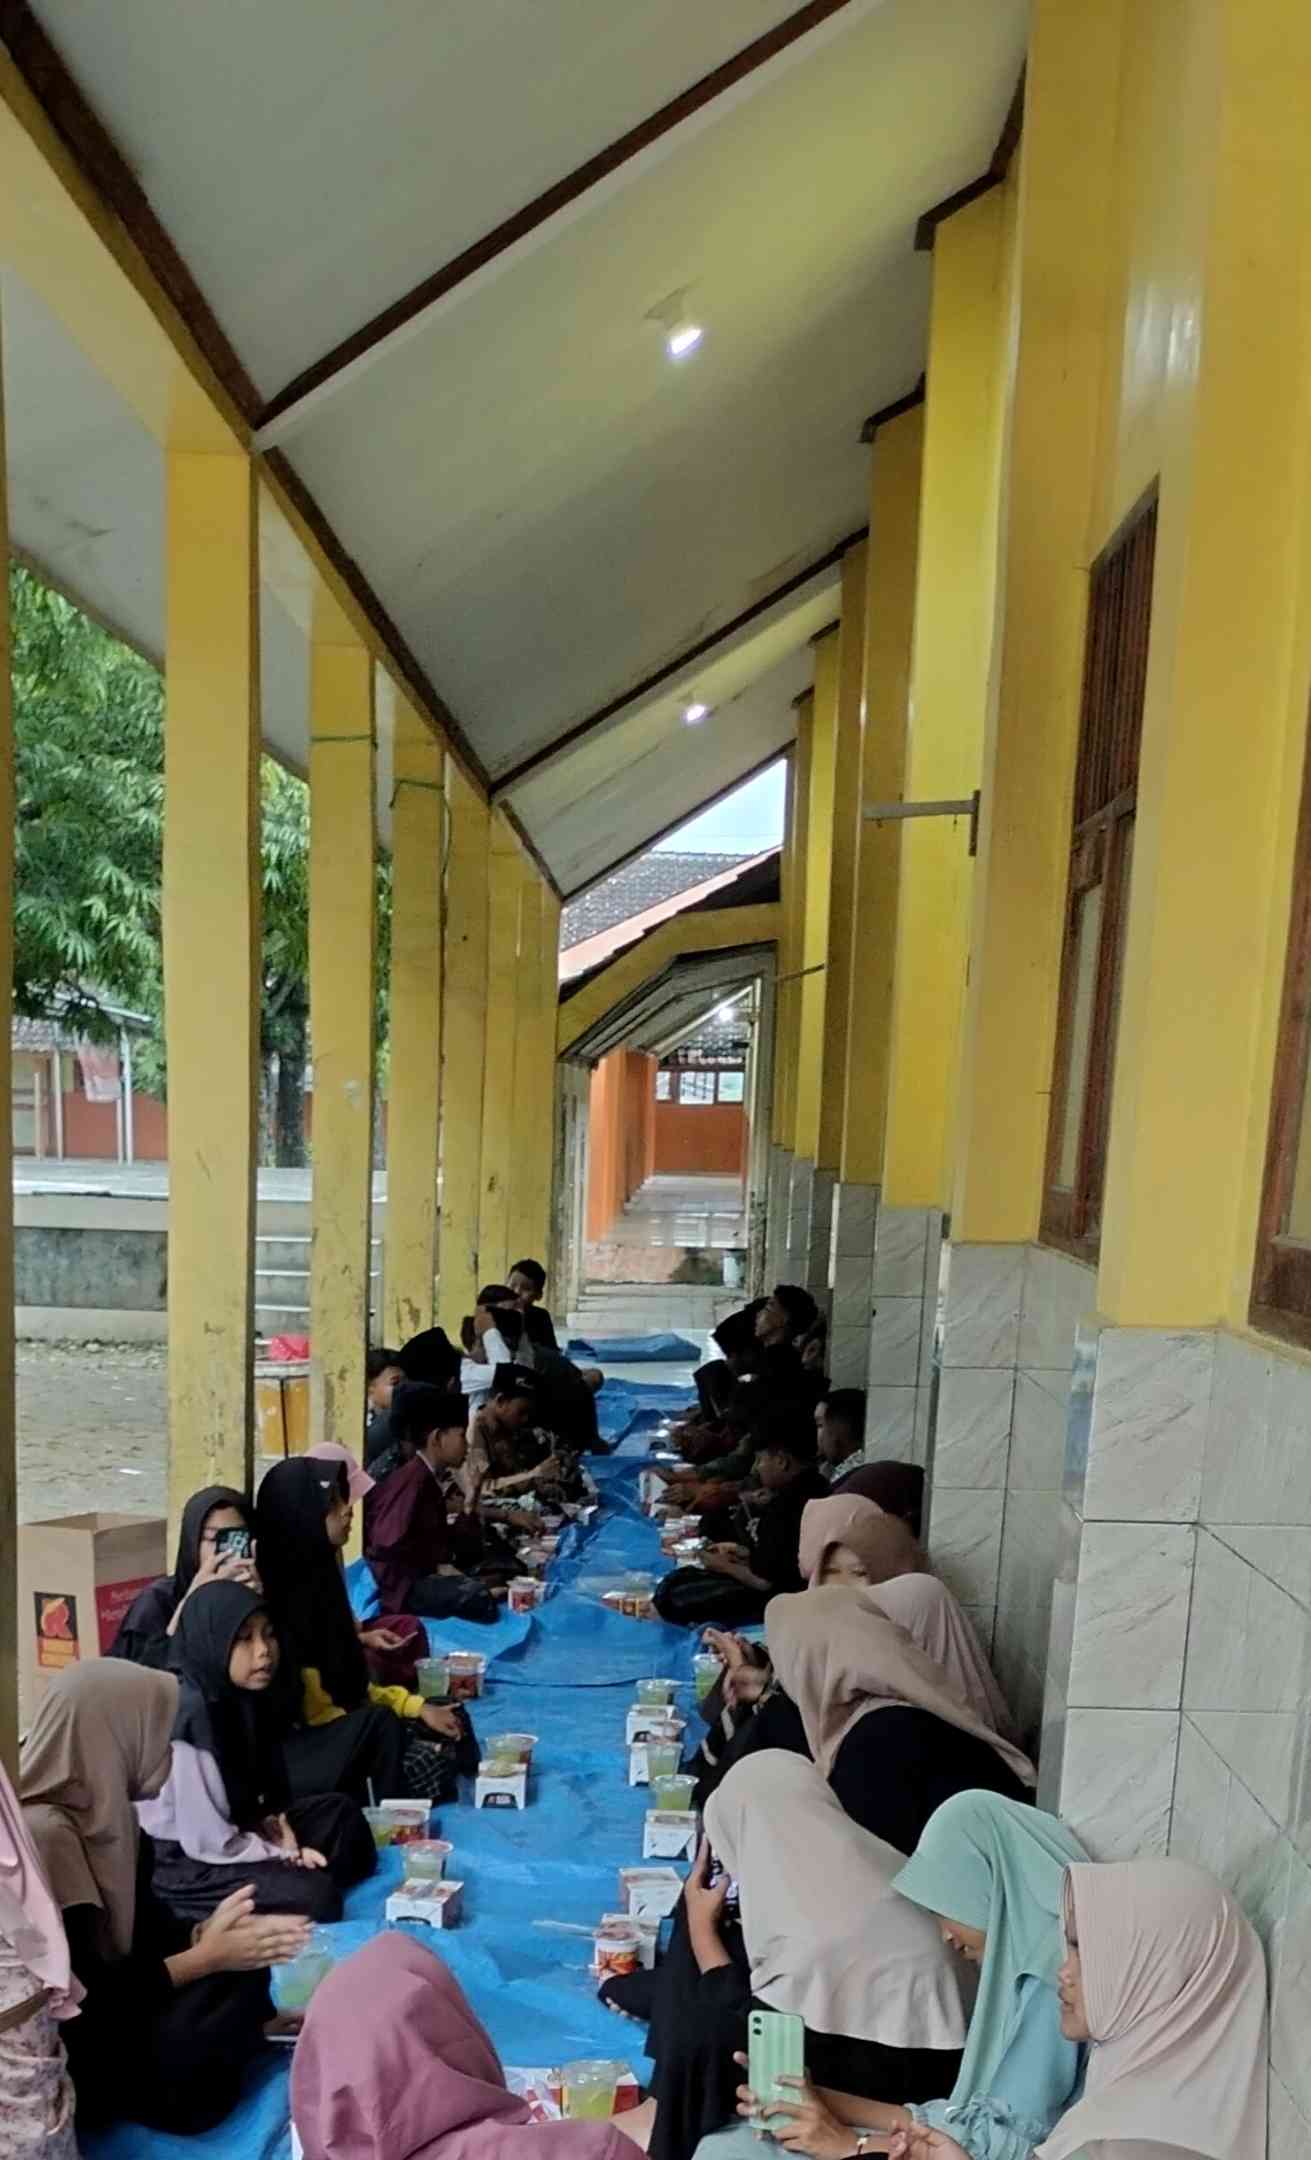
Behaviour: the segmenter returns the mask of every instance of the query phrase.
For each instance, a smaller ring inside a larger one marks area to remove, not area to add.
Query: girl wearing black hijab
[[[266,1606],[252,1590],[233,1583],[206,1583],[187,1602],[175,1631],[173,1656],[180,1686],[168,1776],[158,1795],[138,1805],[140,1825],[154,1843],[154,1892],[180,1920],[203,1921],[238,1887],[253,1885],[256,1911],[296,1914],[320,1923],[341,1918],[343,1891],[374,1872],[375,1844],[357,1805],[338,1793],[291,1801],[280,1741],[286,1718],[285,1694],[279,1685],[280,1649]]]
[[[283,1746],[292,1793],[342,1792],[363,1801],[371,1784],[378,1797],[415,1794],[438,1799],[454,1790],[456,1771],[476,1770],[477,1752],[467,1717],[460,1710],[425,1700],[403,1688],[372,1684],[331,1534],[349,1514],[349,1493],[344,1465],[300,1456],[276,1464],[260,1486],[256,1511],[261,1570],[269,1609],[291,1668],[299,1673],[299,1698],[291,1705],[294,1722]]]
[[[235,1580],[256,1588],[258,1579],[250,1556],[254,1525],[253,1508],[241,1491],[216,1484],[193,1495],[183,1509],[173,1575],[160,1578],[141,1591],[124,1616],[109,1655],[159,1670],[169,1669],[172,1636],[182,1603],[198,1581]],[[241,1539],[224,1539],[225,1550],[218,1545],[221,1532],[244,1531],[244,1551]]]

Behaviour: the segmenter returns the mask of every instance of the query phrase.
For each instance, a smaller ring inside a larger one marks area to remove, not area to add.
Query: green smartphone
[[[760,2110],[777,2101],[799,2102],[800,2095],[795,2087],[780,2085],[779,2080],[784,2077],[801,2079],[805,2071],[805,2027],[802,2018],[796,2014],[751,2010],[748,2023],[748,2083]],[[752,2119],[755,2127],[768,2129],[769,2125],[761,2112]]]

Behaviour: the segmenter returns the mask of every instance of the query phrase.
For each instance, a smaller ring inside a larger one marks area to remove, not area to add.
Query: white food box
[[[683,1880],[673,1867],[621,1869],[619,1875],[619,1891],[621,1902],[626,1904],[628,1917],[633,1920],[660,1919],[672,1914],[676,1908],[683,1891]]]
[[[386,1898],[385,1917],[388,1924],[404,1920],[416,1921],[437,1928],[451,1927],[459,1917],[462,1898],[463,1880],[448,1879],[440,1881],[411,1881]]]
[[[526,1808],[528,1773],[527,1765],[521,1765],[518,1769],[499,1775],[479,1774],[476,1781],[474,1800],[475,1807],[499,1807]]]
[[[636,1742],[643,1741],[650,1737],[653,1729],[671,1725],[677,1727],[680,1740],[688,1722],[668,1705],[634,1705],[627,1713],[625,1742],[631,1750]]]
[[[695,1811],[648,1810],[644,1820],[643,1857],[663,1859],[693,1859],[697,1838],[697,1816]]]

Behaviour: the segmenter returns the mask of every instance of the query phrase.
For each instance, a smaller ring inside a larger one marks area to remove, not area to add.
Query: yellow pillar
[[[834,1173],[840,1168],[852,999],[853,917],[860,818],[861,737],[868,546],[862,541],[843,557],[841,576],[841,615],[838,634],[822,651],[836,646],[833,770],[833,800],[823,1047],[816,1166]]]
[[[795,748],[786,759],[783,835],[780,851],[780,906],[781,930],[777,950],[778,979],[775,998],[775,1037],[770,1135],[775,1148],[791,1149],[793,1124],[792,1099],[795,1069],[795,1049],[793,1019],[797,986],[793,978],[799,964],[796,928],[796,884],[797,756]]]
[[[524,879],[521,849],[503,813],[494,811],[491,821],[488,913],[488,945],[478,1237],[478,1274],[483,1281],[503,1281],[507,1266],[511,1189],[520,1171],[514,1155],[514,1114],[516,1083],[516,1044],[519,998],[519,928]]]
[[[442,1016],[443,859],[445,842],[444,753],[412,707],[398,698],[396,709],[392,819],[392,900],[387,1111],[387,1201],[385,1227],[383,1337],[394,1346],[435,1323],[438,1252],[438,1180]]]
[[[1079,725],[1089,546],[1109,293],[1113,282],[1117,224],[1106,212],[1114,193],[1124,0],[1090,10],[1078,0],[1041,0],[1032,26],[1019,189],[1019,314],[1007,496],[1006,571],[998,697],[988,720],[965,1030],[952,1227],[959,1240],[1026,1241],[1038,1233],[1048,1124],[1051,1066],[1068,878],[1072,780]],[[1071,236],[1079,233],[1078,275],[1071,275]]]
[[[990,191],[937,229],[927,387],[911,711],[904,775],[906,801],[964,799],[979,785],[993,632],[1012,200],[1008,187]],[[883,1202],[895,1206],[941,1207],[949,1196],[973,871],[966,818],[907,819],[902,833]]]
[[[314,1437],[359,1449],[364,1414],[366,1350],[369,1324],[374,1075],[375,920],[374,683],[372,658],[340,619],[315,622],[311,650],[310,707],[310,1020],[313,1067],[311,1309],[311,1414]]]
[[[471,1312],[479,1277],[478,1251],[484,1055],[487,1005],[489,809],[454,763],[447,760],[448,845],[446,899],[445,990],[441,1154],[442,1201],[440,1307],[444,1326],[453,1334],[463,1316]]]
[[[534,1216],[528,1226],[532,1233],[525,1251],[549,1269],[555,1244],[555,1231],[559,1068],[556,1053],[559,977],[559,946],[562,899],[545,880],[541,888],[540,968],[542,985],[543,1033],[542,1063],[533,1099],[535,1130],[532,1151],[535,1165],[533,1192]]]
[[[514,1091],[506,1266],[521,1257],[534,1257],[546,1264],[553,1164],[556,1009],[556,949],[559,903],[534,865],[523,860],[519,938],[517,1026],[515,1040]]]
[[[800,1019],[796,1087],[795,1154],[813,1164],[818,1148],[823,1063],[833,820],[838,641],[836,624],[815,641],[815,686],[808,711],[798,716],[808,738],[807,802],[804,841],[804,895],[801,943]]]
[[[871,528],[868,546],[864,694],[860,765],[855,787],[859,820],[853,908],[855,934],[850,966],[851,981],[840,1174],[845,1184],[878,1185],[882,1175],[887,1106],[901,830],[896,820],[877,825],[859,815],[865,803],[899,801],[903,789],[917,567],[924,412],[921,405],[878,428],[871,461]]]
[[[1311,444],[1306,388],[1311,362],[1306,113],[1311,94],[1311,19],[1272,0],[1220,0],[1206,20],[1207,133],[1198,142],[1198,247],[1190,290],[1202,329],[1163,443],[1153,603],[1121,1014],[1114,1080],[1098,1288],[1099,1309],[1112,1321],[1140,1326],[1192,1326],[1246,1315],[1269,1109],[1274,1030],[1287,934],[1292,837],[1306,736],[1307,511]]]
[[[17,1776],[18,1736],[17,1498],[13,1310],[13,1212],[11,1196],[0,1224],[0,1582],[4,1586],[0,1596],[0,1759],[14,1780]],[[12,983],[13,953],[14,792],[8,585],[7,575],[0,593],[0,978]],[[4,420],[3,371],[0,367],[0,551],[8,564],[7,481]],[[6,1192],[12,1196],[12,1119],[0,1137],[0,1174]],[[0,1086],[5,1100],[11,1100],[12,1052],[9,1030],[0,1049]]]
[[[253,1270],[259,1075],[260,908],[258,565],[255,483],[246,455],[167,454],[165,802],[162,901],[169,1128],[168,1262],[169,1512],[174,1525],[189,1494],[211,1482],[246,1486],[252,1469]]]

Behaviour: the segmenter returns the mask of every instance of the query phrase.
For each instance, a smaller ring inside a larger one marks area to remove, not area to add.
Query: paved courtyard
[[[165,1512],[166,1367],[163,1346],[19,1344],[17,1359],[18,1465],[19,1520],[30,1521],[94,1510],[155,1515]]]

